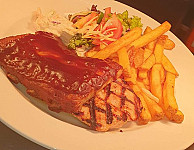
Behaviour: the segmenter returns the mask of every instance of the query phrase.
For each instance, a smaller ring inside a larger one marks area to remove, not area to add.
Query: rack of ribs
[[[27,93],[34,97],[38,98],[44,101],[48,104],[49,109],[53,111],[58,112],[62,111],[70,113],[74,113],[79,111],[84,103],[94,96],[99,90],[103,89],[106,85],[115,80],[121,75],[122,69],[120,65],[109,60],[103,60],[90,58],[86,58],[77,56],[73,50],[69,50],[62,42],[60,38],[50,33],[39,31],[34,34],[27,34],[9,37],[0,39],[0,65],[7,75],[8,78],[12,81],[16,83],[20,82],[22,84],[27,88]]]

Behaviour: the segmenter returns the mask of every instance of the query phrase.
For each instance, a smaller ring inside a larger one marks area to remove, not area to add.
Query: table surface
[[[47,150],[47,149],[42,147],[21,136],[15,132],[13,131],[5,125],[4,124],[0,122],[0,149],[3,150]],[[188,150],[194,150],[194,144],[187,149]],[[124,0],[122,0],[123,3]]]

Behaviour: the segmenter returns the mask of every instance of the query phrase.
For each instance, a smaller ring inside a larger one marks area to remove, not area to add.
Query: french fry
[[[138,49],[135,55],[133,61],[135,69],[136,68],[138,68],[141,64],[142,66],[142,64],[144,60],[144,51],[141,47],[140,49]]]
[[[86,52],[85,55],[87,57],[92,57],[97,53],[99,52],[96,50],[90,50]]]
[[[168,50],[172,50],[175,46],[175,44],[172,40],[168,39],[167,39],[164,45],[164,49]]]
[[[118,57],[115,57],[111,58],[111,60],[119,64],[119,60]]]
[[[175,75],[169,72],[167,72],[166,75],[166,79],[164,83],[163,90],[163,108],[165,111],[165,113],[170,113],[168,114],[172,116],[177,113],[178,107],[175,96],[174,95],[175,78]]]
[[[136,84],[140,89],[141,90],[143,88],[145,88],[145,86],[143,82],[141,81],[143,80],[138,80],[137,79]]]
[[[155,40],[160,36],[162,35],[169,30],[170,30],[171,26],[172,25],[168,22],[166,21],[163,23],[158,27],[146,34],[145,34],[139,38],[135,40],[128,46],[126,47],[128,48],[132,46],[134,46],[136,48],[144,47],[146,45],[151,42]]]
[[[134,85],[132,86],[133,90],[138,97],[139,97],[142,105],[142,109],[140,115],[138,119],[138,124],[142,124],[144,125],[148,123],[151,119],[151,115],[149,111],[148,107],[145,101],[143,95],[142,97],[141,91],[137,85]]]
[[[179,123],[183,122],[184,118],[184,114],[179,110],[173,115],[173,121],[177,123]]]
[[[163,110],[162,109],[155,100],[156,99],[152,99],[144,93],[143,89],[145,89],[145,86],[142,82],[138,81],[137,80],[137,85],[140,89],[142,93],[142,95],[147,105],[149,111],[152,117],[152,119],[153,121],[162,119],[164,116]]]
[[[100,42],[100,49],[102,49],[106,47],[107,45],[102,42],[101,44]]]
[[[152,50],[145,48],[144,51],[144,61],[150,57],[153,52]]]
[[[147,26],[143,33],[144,35],[152,31],[151,27]]]
[[[160,72],[161,85],[162,84],[163,84],[165,80],[165,71],[162,65]]]
[[[151,51],[155,51],[154,50],[157,40],[155,40],[151,42],[146,45],[146,48],[150,49]]]
[[[164,113],[162,109],[155,100],[153,100],[143,93],[144,94],[142,94],[147,105],[153,121],[160,120],[164,117]]]
[[[152,67],[155,63],[155,58],[154,54],[151,54],[149,58],[143,62],[143,63],[139,68],[147,70],[151,69]]]
[[[155,40],[151,42],[146,45],[146,48],[151,50],[152,52],[154,50],[156,42],[156,40]],[[146,34],[152,31],[152,29],[148,26],[147,26],[144,32],[144,34]]]
[[[142,80],[144,84],[144,85],[149,86],[150,85],[150,81],[148,77],[148,76]],[[148,88],[147,86],[146,88]]]
[[[98,52],[98,53],[94,55],[94,58],[105,59],[107,58],[112,54],[116,52],[121,49],[121,48],[126,46],[128,45],[135,40],[141,36],[142,30],[142,29],[137,27],[133,29],[128,32],[123,36],[117,40],[113,42],[107,46],[103,49]]]
[[[119,60],[119,63],[123,68],[124,69],[129,73],[130,73],[131,69],[128,55],[126,47],[121,48],[118,52],[117,52]]]
[[[180,110],[176,110],[178,111],[174,114],[173,115],[166,111],[165,114],[168,119],[176,123],[182,123],[184,119],[184,115]]]
[[[159,103],[159,99],[153,95],[150,91],[144,88],[142,88],[142,92],[146,95],[151,99],[158,103]]]
[[[179,74],[178,73],[168,58],[164,55],[162,57],[162,64],[165,70],[172,73],[173,74],[177,77]]]
[[[167,37],[166,36],[162,36],[157,40],[154,50],[154,52],[156,63],[161,63],[162,61],[164,46],[165,42]]]
[[[114,58],[118,58],[118,56],[117,52],[112,54],[108,57],[111,59]]]
[[[138,76],[140,79],[144,79],[148,77],[147,70],[139,70],[138,75]]]
[[[129,82],[130,83],[135,84],[137,79],[137,69],[133,67],[130,68],[130,72],[131,73],[127,74],[129,72],[126,73],[124,70],[124,77],[125,81]]]
[[[162,65],[160,64],[155,64],[152,68],[150,75],[150,85],[151,93],[159,99],[159,104],[161,107],[162,103],[162,88],[160,75],[160,71],[162,67]]]
[[[166,39],[164,46],[164,49],[169,50],[171,50],[175,47],[175,43],[171,40],[170,39]],[[154,49],[156,43],[156,40],[155,40],[151,42],[146,45],[146,49],[147,48],[151,50],[155,50]],[[152,31],[152,30],[148,25],[144,31],[144,34],[146,34]]]

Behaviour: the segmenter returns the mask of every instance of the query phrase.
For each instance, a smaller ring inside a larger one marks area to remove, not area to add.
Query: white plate
[[[171,32],[167,32],[168,36],[176,43],[176,48],[172,51],[167,51],[165,52],[168,57],[173,63],[180,75],[176,80],[176,91],[175,95],[180,109],[185,113],[185,121],[181,124],[172,123],[168,121],[162,121],[152,122],[144,126],[138,126],[134,123],[129,123],[123,128],[124,132],[114,131],[104,133],[92,131],[81,127],[84,124],[77,122],[70,116],[64,113],[58,114],[50,112],[42,102],[26,98],[26,95],[20,92],[10,83],[1,70],[0,71],[0,120],[12,129],[27,138],[45,147],[54,149],[89,150],[101,149],[106,150],[118,149],[127,150],[140,150],[145,149],[170,150],[185,149],[194,142],[194,99],[193,101],[194,94],[194,61],[193,56],[186,47],[182,44],[180,40],[174,36]],[[128,6],[110,0],[106,2],[94,0],[90,1],[78,0],[72,0],[68,1],[60,0],[18,0],[17,2],[13,0],[1,0],[0,11],[0,18],[1,22],[0,27],[0,38],[7,36],[29,32],[28,23],[30,20],[31,13],[38,7],[45,9],[56,9],[59,13],[76,12],[87,9],[93,4],[98,4],[98,8],[101,9],[111,5],[113,11],[120,12],[127,10],[129,11],[129,15],[136,15],[141,17],[144,27],[148,25],[154,28],[160,24],[144,14]]]

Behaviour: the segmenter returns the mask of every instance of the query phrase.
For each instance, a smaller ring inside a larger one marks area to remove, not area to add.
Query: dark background
[[[132,7],[137,9],[151,17],[161,23],[167,20],[172,24],[172,28],[171,30],[175,35],[181,39],[183,43],[185,43],[188,48],[194,53],[194,49],[191,45],[194,40],[194,0],[117,0]],[[0,150],[46,150],[46,149],[28,140],[11,130],[0,122],[0,143],[5,143],[0,145]],[[194,150],[194,145],[193,145],[186,150]]]

